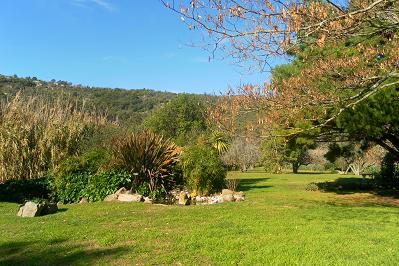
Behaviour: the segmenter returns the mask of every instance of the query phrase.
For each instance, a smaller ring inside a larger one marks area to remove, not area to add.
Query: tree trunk
[[[292,164],[293,168],[293,173],[296,174],[297,174],[300,166],[300,165],[301,164],[295,163]]]

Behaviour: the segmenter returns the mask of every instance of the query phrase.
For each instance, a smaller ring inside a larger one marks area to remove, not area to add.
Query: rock
[[[144,203],[152,204],[153,203],[152,199],[148,197],[144,197]]]
[[[190,199],[186,192],[182,191],[181,193],[180,191],[178,202],[179,205],[190,205]]]
[[[84,197],[80,200],[79,204],[81,204],[88,203],[88,199],[85,197]]]
[[[245,196],[243,192],[237,192],[233,194],[235,201],[243,201],[245,200]]]
[[[104,201],[107,202],[117,201],[118,199],[118,195],[114,194],[112,194],[108,195],[107,197],[105,197]]]
[[[125,188],[123,187],[121,188],[114,193],[114,194],[118,195],[123,194],[125,194],[129,191]]]
[[[20,208],[17,215],[21,217],[35,217],[40,216],[43,206],[39,204],[29,201],[30,202],[26,202],[24,206],[20,207]]]
[[[58,207],[56,203],[46,203],[48,204],[44,204],[43,209],[41,213],[41,215],[52,214],[57,212],[58,211]]]
[[[222,195],[233,195],[234,193],[234,191],[227,189],[223,189],[222,191]]]
[[[223,202],[234,202],[235,199],[234,198],[233,194],[224,194],[226,195],[222,195]]]
[[[143,198],[143,196],[139,194],[120,194],[118,197],[118,201],[127,202],[141,202]]]
[[[30,201],[26,203],[25,204],[25,205],[21,207],[20,208],[17,214],[18,216],[23,217],[35,217],[48,214],[56,213],[58,210],[57,204],[55,203],[42,203],[40,204]]]
[[[235,197],[236,196],[245,197],[245,193],[241,191],[237,192],[234,192]]]
[[[234,195],[234,198],[236,202],[240,202],[245,200],[245,198],[243,197]]]

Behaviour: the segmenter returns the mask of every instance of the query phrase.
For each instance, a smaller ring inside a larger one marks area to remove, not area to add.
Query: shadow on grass
[[[399,198],[399,191],[392,189],[386,189],[376,185],[375,181],[371,179],[365,178],[339,178],[334,181],[322,182],[316,184],[322,191],[329,192],[333,192],[337,194],[345,195],[359,193],[370,193],[381,196],[387,196],[395,198]]]
[[[273,186],[263,185],[264,181],[265,182],[271,178],[249,178],[247,179],[240,179],[240,182],[238,188],[241,191],[246,191],[253,190],[264,189],[272,187]]]
[[[51,241],[19,242],[10,242],[0,245],[0,265],[72,265],[81,264],[85,265],[92,264],[104,263],[104,260],[111,259],[116,259],[126,252],[127,248],[95,248],[89,245],[73,243],[66,240],[53,240]]]
[[[325,171],[327,172],[317,171],[319,172],[307,171],[298,171],[298,173],[296,174],[301,175],[316,175],[327,174],[331,174],[331,172]]]

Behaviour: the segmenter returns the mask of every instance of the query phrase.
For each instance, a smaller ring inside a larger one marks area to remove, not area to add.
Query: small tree
[[[226,153],[223,154],[222,159],[225,164],[241,170],[242,171],[246,171],[248,167],[255,166],[259,162],[261,155],[258,145],[255,144],[253,140],[238,137],[234,139]]]
[[[276,173],[281,173],[282,171],[283,166],[284,162],[284,155],[286,143],[284,138],[276,137],[269,137],[262,142],[262,162],[264,167],[267,172]]]
[[[308,165],[310,162],[310,156],[308,150],[315,147],[315,140],[308,136],[300,136],[290,139],[286,146],[284,157],[284,161],[292,164],[293,173],[298,173],[299,167],[302,165]]]
[[[144,126],[156,133],[164,136],[173,140],[180,145],[192,144],[196,142],[197,138],[207,129],[206,108],[204,99],[197,95],[181,94],[172,99],[172,100],[156,111],[145,121]]]

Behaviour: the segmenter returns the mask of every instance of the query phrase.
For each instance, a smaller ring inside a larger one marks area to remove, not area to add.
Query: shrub
[[[11,101],[5,104],[0,104],[0,181],[3,182],[10,179],[31,179],[43,177],[48,170],[67,157],[78,153],[81,145],[84,140],[92,134],[96,127],[106,122],[103,118],[99,118],[72,104],[65,103],[61,98],[53,102],[47,102],[34,98],[27,100],[22,100],[18,93]]]
[[[4,201],[21,203],[26,200],[39,199],[49,199],[51,193],[49,180],[46,178],[39,178],[41,179],[27,180],[11,180],[7,181],[3,184],[0,184],[0,201]]]
[[[234,191],[236,191],[239,185],[240,181],[239,179],[232,179],[228,178],[230,179],[226,179],[226,181],[225,185],[227,189]]]
[[[166,191],[174,187],[177,183],[179,179],[178,173],[175,168],[180,151],[174,143],[160,135],[155,134],[148,131],[138,133],[133,133],[114,139],[112,147],[113,147],[114,167],[124,170],[134,177],[133,185],[137,187],[147,183],[150,193],[154,193],[162,190]]]
[[[62,162],[53,172],[54,176],[53,186],[54,190],[53,195],[60,201],[66,203],[77,202],[83,197],[87,198],[91,201],[103,200],[108,195],[113,193],[119,188],[123,186],[129,186],[131,179],[130,175],[124,171],[113,169],[103,170],[102,165],[108,161],[108,156],[106,152],[99,150],[95,150],[82,155],[69,158]]]
[[[88,176],[88,182],[83,192],[83,196],[89,199],[89,201],[99,201],[103,200],[106,196],[116,192],[117,189],[121,187],[128,187],[131,183],[131,176],[127,172],[118,170],[110,170],[103,172],[99,172],[95,174]]]
[[[222,155],[222,159],[225,164],[234,168],[232,169],[238,169],[242,171],[246,171],[248,167],[256,165],[259,161],[261,157],[261,153],[259,147],[255,143],[255,142],[242,137],[236,137],[230,145],[226,152]]]
[[[308,191],[317,191],[319,190],[319,186],[315,183],[313,182],[311,183],[310,183],[305,186],[305,190]]]
[[[184,151],[181,157],[180,162],[186,183],[189,188],[200,194],[207,194],[216,192],[221,190],[225,184],[226,170],[220,158],[215,150],[210,147],[203,145],[196,145],[188,148]]]
[[[381,167],[381,172],[375,176],[376,180],[377,181],[379,185],[390,188],[399,188],[399,161],[397,157],[390,153],[386,154],[382,162]]]

